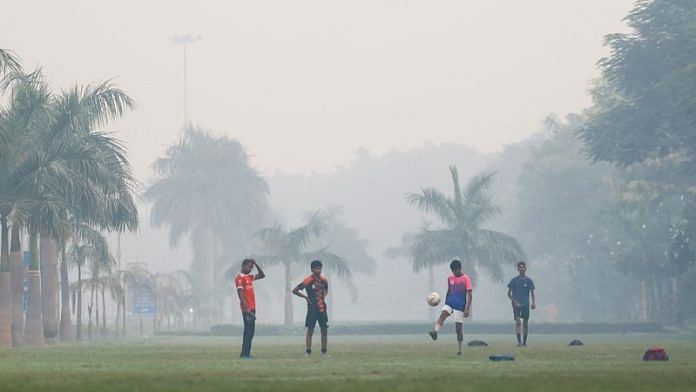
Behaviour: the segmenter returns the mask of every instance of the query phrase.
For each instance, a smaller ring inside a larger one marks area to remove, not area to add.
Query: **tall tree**
[[[616,181],[621,184],[616,193],[624,202],[621,209],[624,213],[619,222],[639,222],[640,235],[629,235],[638,250],[642,248],[639,244],[645,233],[641,228],[644,223],[649,230],[661,228],[657,235],[672,239],[672,243],[659,242],[657,256],[647,249],[642,250],[641,257],[630,258],[636,262],[633,271],[643,270],[640,260],[649,259],[652,267],[659,270],[674,246],[681,247],[673,233],[680,230],[683,225],[673,222],[667,225],[646,223],[644,218],[651,216],[659,221],[666,221],[666,208],[651,204],[649,200],[669,200],[676,196],[682,204],[682,221],[689,213],[688,208],[696,202],[696,133],[693,128],[696,123],[696,30],[693,25],[696,18],[696,3],[683,0],[640,0],[626,18],[631,31],[627,33],[607,35],[606,43],[611,49],[610,55],[599,62],[603,78],[594,89],[594,101],[587,124],[580,133],[588,156],[594,160],[608,162],[621,169]],[[674,292],[679,292],[689,271],[674,267],[671,277],[665,276],[655,284],[672,286]],[[653,276],[649,274],[640,279],[644,282],[653,281]],[[631,200],[623,200],[625,194],[639,194]],[[680,252],[681,258],[692,252]],[[656,292],[661,288],[645,290]],[[636,231],[628,229],[625,234]],[[681,265],[690,265],[682,260]]]
[[[10,264],[9,259],[9,216],[4,211],[0,210],[0,234],[1,238],[0,257],[0,346],[10,346],[12,343],[12,305],[11,296],[12,294]],[[18,71],[20,67],[19,59],[15,57],[11,51],[6,49],[0,49],[0,79],[8,71]],[[8,162],[2,162],[2,158],[8,153],[6,150],[8,146],[8,130],[4,120],[5,116],[5,110],[0,110],[0,161],[2,166]],[[4,91],[0,87],[0,97],[2,97]]]
[[[409,253],[414,270],[418,271],[429,266],[447,263],[454,258],[459,258],[462,262],[465,271],[476,281],[478,274],[477,268],[484,270],[496,281],[503,281],[503,265],[511,265],[527,257],[516,239],[504,233],[483,228],[484,224],[500,212],[487,191],[492,182],[494,173],[483,172],[471,179],[462,190],[460,186],[457,167],[450,166],[453,189],[451,197],[434,188],[423,188],[421,192],[407,195],[408,202],[430,215],[434,215],[441,222],[441,228],[434,229],[424,228],[412,237],[412,243],[403,245],[410,247]]]
[[[22,195],[19,188],[24,178],[18,173],[27,163],[31,154],[37,147],[36,135],[46,128],[49,119],[50,95],[47,85],[43,80],[40,70],[27,74],[18,69],[5,75],[0,84],[0,91],[10,92],[6,107],[0,109],[0,132],[3,136],[0,145],[0,217],[2,221],[2,240],[9,241],[11,224],[12,246],[10,250],[3,241],[0,271],[10,272],[12,335],[13,344],[19,345],[24,343],[24,314],[22,309],[24,293],[24,268],[22,261],[21,245],[19,241],[20,229],[26,222],[26,215],[17,214],[17,207],[26,207],[30,200]],[[0,322],[6,325],[7,319],[3,318]]]
[[[327,273],[331,273],[337,276],[350,278],[352,274],[350,266],[344,257],[335,253],[329,247],[312,248],[312,243],[324,235],[327,229],[327,216],[321,212],[317,211],[309,215],[305,225],[289,230],[279,224],[260,230],[257,234],[261,242],[261,247],[266,254],[256,256],[259,261],[269,265],[282,265],[284,269],[284,319],[285,325],[293,325],[293,309],[291,292],[293,275],[292,266],[299,263],[304,263],[316,259],[321,260]]]
[[[252,233],[262,226],[267,214],[268,204],[267,199],[268,187],[265,181],[250,164],[248,154],[240,143],[228,137],[216,137],[199,128],[188,126],[179,142],[169,148],[164,156],[154,163],[155,177],[144,193],[145,198],[153,203],[151,217],[155,226],[168,225],[171,245],[175,246],[183,236],[189,235],[193,251],[191,270],[194,281],[194,293],[200,297],[202,318],[208,322],[213,318],[215,308],[213,303],[215,263],[222,249],[222,240],[244,250]]]

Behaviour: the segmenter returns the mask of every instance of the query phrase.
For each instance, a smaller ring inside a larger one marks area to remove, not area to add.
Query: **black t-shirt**
[[[521,306],[525,306],[529,305],[530,291],[535,289],[534,283],[532,279],[526,276],[517,276],[511,280],[507,287],[511,289],[513,298]]]

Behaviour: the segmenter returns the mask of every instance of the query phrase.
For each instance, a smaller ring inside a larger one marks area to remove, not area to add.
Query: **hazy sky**
[[[633,0],[428,1],[288,0],[266,1],[187,1],[5,0],[0,28],[0,46],[17,51],[28,68],[41,66],[57,88],[110,78],[139,102],[139,109],[111,126],[128,145],[137,174],[143,179],[150,175],[149,165],[179,136],[183,119],[183,50],[169,41],[179,34],[195,34],[203,38],[189,49],[190,111],[194,123],[238,138],[251,152],[255,163],[266,175],[279,170],[290,172],[327,172],[350,161],[355,150],[362,146],[376,154],[421,145],[424,141],[465,143],[487,153],[531,134],[546,114],[578,111],[591,103],[587,92],[590,80],[597,76],[596,61],[608,52],[601,44],[604,34],[627,30],[621,20],[633,6]]]

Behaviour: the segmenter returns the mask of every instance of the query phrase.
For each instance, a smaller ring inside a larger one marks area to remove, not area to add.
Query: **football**
[[[426,298],[428,305],[432,306],[436,306],[440,303],[441,299],[440,295],[436,292],[431,292],[433,293],[428,294]]]

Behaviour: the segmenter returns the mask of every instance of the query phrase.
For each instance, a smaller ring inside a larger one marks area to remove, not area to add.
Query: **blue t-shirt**
[[[465,274],[461,274],[459,277],[453,274],[448,277],[448,294],[446,298],[445,304],[451,307],[453,310],[464,311],[466,307],[467,296],[467,292],[472,290],[472,286],[471,279]]]
[[[530,291],[535,289],[534,283],[532,279],[526,276],[517,276],[511,280],[507,287],[512,290],[512,296],[515,301],[521,305],[519,306],[525,306],[529,305]]]

